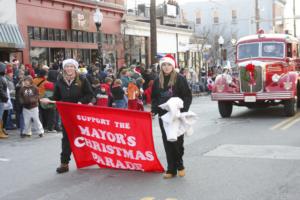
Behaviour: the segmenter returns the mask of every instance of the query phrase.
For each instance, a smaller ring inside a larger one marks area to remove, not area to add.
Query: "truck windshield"
[[[284,44],[282,43],[267,42],[263,42],[265,43],[262,43],[262,57],[268,57],[279,58],[283,58],[284,54]]]
[[[242,59],[253,58],[259,57],[259,43],[250,43],[246,44],[242,44],[238,46],[238,59]]]

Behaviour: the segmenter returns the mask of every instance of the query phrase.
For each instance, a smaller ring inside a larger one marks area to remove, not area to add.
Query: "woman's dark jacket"
[[[91,102],[93,97],[93,92],[91,87],[87,79],[85,78],[80,77],[80,78],[77,76],[70,86],[65,81],[61,75],[57,81],[55,85],[55,87],[53,97],[54,100],[59,101],[67,102],[76,103],[80,102],[84,104],[87,104]]]
[[[172,97],[178,97],[182,99],[184,103],[184,108],[181,109],[181,112],[187,112],[192,102],[192,94],[187,82],[187,81],[182,75],[178,74],[177,73],[177,77],[175,85],[173,87],[169,87],[168,84],[170,77],[171,76],[165,76],[164,79],[164,88],[160,88],[159,85],[159,80],[157,77],[154,81],[154,83],[152,89],[152,97],[151,95],[152,101],[152,105],[151,112],[155,114],[159,114],[160,116],[166,113],[168,111],[163,110],[159,107],[158,106],[166,102]]]

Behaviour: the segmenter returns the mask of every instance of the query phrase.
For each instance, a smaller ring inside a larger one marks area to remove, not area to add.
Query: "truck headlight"
[[[280,75],[276,74],[275,73],[272,77],[272,81],[275,83],[279,83],[278,82],[280,79]]]

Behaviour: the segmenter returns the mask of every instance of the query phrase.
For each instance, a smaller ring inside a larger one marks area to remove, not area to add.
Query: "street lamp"
[[[221,67],[223,63],[222,54],[222,49],[224,42],[224,38],[221,36],[220,35],[218,41],[220,48],[220,63]]]
[[[97,44],[98,48],[97,57],[97,61],[99,62],[100,66],[100,70],[103,70],[103,63],[102,46],[102,39],[101,35],[100,28],[102,24],[103,19],[103,15],[100,10],[101,9],[97,8],[93,16],[93,19],[96,26],[97,32]]]

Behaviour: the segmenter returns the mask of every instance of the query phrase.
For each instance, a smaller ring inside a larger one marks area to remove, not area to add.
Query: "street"
[[[60,143],[61,133],[48,133],[42,138],[35,136],[24,139],[20,138],[17,131],[10,132],[10,137],[6,140],[0,140],[0,199],[7,200],[62,200],[67,199],[78,200],[82,199],[97,200],[197,200],[297,200],[300,196],[300,136],[299,132],[300,126],[299,119],[300,113],[290,118],[285,117],[282,111],[283,107],[272,107],[264,109],[250,109],[242,107],[234,107],[232,117],[224,119],[219,116],[217,103],[211,101],[209,96],[193,97],[193,103],[190,110],[198,114],[198,121],[194,126],[194,135],[185,138],[185,153],[184,158],[187,175],[182,178],[178,177],[165,181],[160,173],[146,173],[131,171],[101,169],[94,167],[77,170],[73,158],[71,162],[70,172],[59,175],[54,171],[59,164]],[[165,168],[166,160],[157,118],[153,122],[153,132],[157,155]]]

